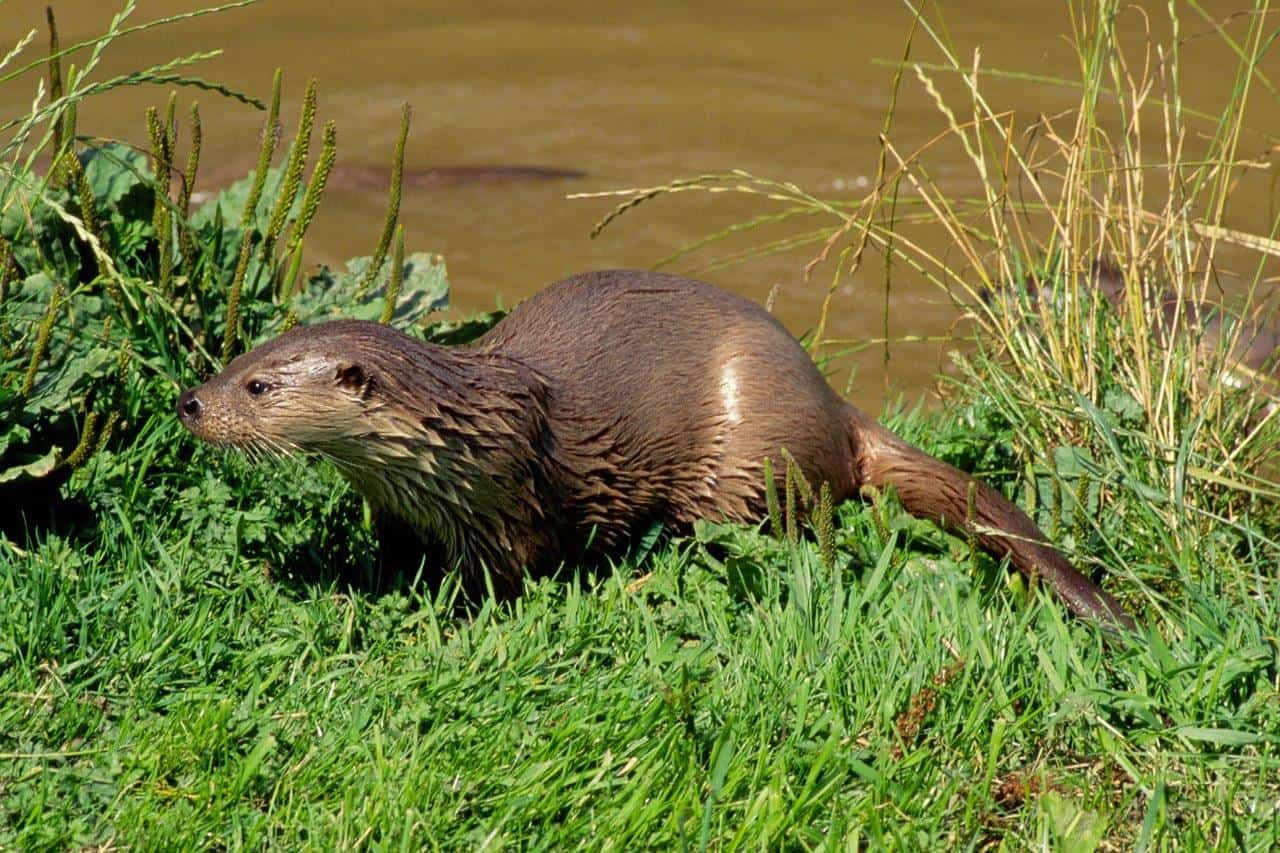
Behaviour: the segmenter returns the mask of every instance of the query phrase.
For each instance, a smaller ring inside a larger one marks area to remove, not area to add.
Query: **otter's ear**
[[[352,393],[367,397],[372,392],[374,383],[372,378],[365,370],[363,366],[357,363],[343,364],[338,367],[335,374],[335,380],[338,385]]]

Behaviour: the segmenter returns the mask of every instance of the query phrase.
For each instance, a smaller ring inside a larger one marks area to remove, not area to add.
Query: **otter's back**
[[[554,422],[572,427],[571,441],[595,440],[601,453],[610,453],[651,479],[675,478],[682,501],[701,504],[675,515],[695,517],[706,510],[706,499],[728,516],[756,517],[763,459],[768,455],[779,465],[783,446],[795,457],[814,483],[829,481],[840,498],[850,489],[850,449],[843,404],[802,348],[777,320],[755,303],[707,284],[672,275],[637,271],[606,271],[583,274],[552,285],[519,306],[476,345],[516,357],[547,377],[556,409]]]

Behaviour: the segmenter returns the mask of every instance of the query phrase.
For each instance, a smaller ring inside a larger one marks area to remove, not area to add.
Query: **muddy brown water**
[[[911,16],[903,3],[636,2],[610,7],[589,1],[319,4],[297,0],[267,0],[255,6],[128,36],[108,51],[98,78],[203,50],[224,50],[192,73],[266,99],[275,67],[286,69],[283,125],[290,134],[305,82],[319,81],[320,117],[339,123],[339,162],[361,168],[390,162],[402,101],[414,108],[408,166],[522,164],[580,170],[584,179],[457,183],[406,190],[402,211],[409,249],[444,253],[450,272],[454,311],[467,312],[515,302],[557,278],[590,268],[650,265],[714,230],[772,208],[742,196],[689,194],[644,206],[592,240],[588,233],[613,200],[566,200],[567,194],[660,184],[670,179],[735,168],[790,181],[826,198],[860,198],[874,177],[894,69],[906,41]],[[1065,8],[1032,0],[947,3],[946,25],[961,56],[980,48],[983,66],[1070,77],[1076,71]],[[698,275],[762,301],[778,286],[773,310],[797,334],[813,325],[832,270],[828,264],[806,283],[801,270],[815,250],[804,247]],[[334,263],[374,248],[385,212],[385,192],[363,184],[332,189],[307,242],[309,263]],[[857,355],[853,400],[876,410],[887,387],[912,397],[930,386],[945,357],[941,343],[893,342],[887,366],[880,347]],[[252,168],[263,114],[207,92],[182,89],[181,108],[198,98],[205,128],[204,169],[225,175]],[[948,335],[959,312],[946,294],[900,265],[893,269],[889,337]],[[883,260],[873,255],[836,297],[827,336],[861,341],[884,336]],[[165,102],[167,89],[136,86],[88,102],[80,111],[80,131],[145,143],[144,109]],[[1207,37],[1187,40],[1183,50],[1184,98],[1189,105],[1215,112],[1234,73],[1219,44]],[[946,125],[921,83],[908,72],[895,111],[892,136],[904,151],[924,143]],[[1077,100],[1073,90],[991,78],[984,87],[993,102],[1025,119],[1070,108]],[[55,6],[64,45],[101,33],[118,7],[102,0],[60,0]],[[0,36],[5,50],[33,26],[41,29],[26,57],[44,50],[44,3],[11,0],[0,7]],[[931,162],[932,176],[957,197],[977,193],[975,172],[957,148]],[[1233,226],[1266,229],[1269,189],[1237,201]],[[37,77],[30,75],[0,87],[0,106],[9,117],[29,108]],[[133,23],[199,8],[199,3],[141,1]],[[1251,123],[1280,129],[1280,102],[1260,89]],[[920,237],[933,251],[946,252],[946,236],[939,232]],[[669,268],[688,272],[717,254],[714,250]],[[939,55],[917,36],[914,57],[933,62]],[[1184,35],[1204,34],[1210,25],[1189,14]],[[1220,18],[1240,5],[1210,1],[1204,8]],[[1252,155],[1266,147],[1265,135],[1245,140],[1241,150]],[[1157,26],[1164,4],[1145,4]],[[1280,82],[1280,62],[1269,60],[1271,78]]]

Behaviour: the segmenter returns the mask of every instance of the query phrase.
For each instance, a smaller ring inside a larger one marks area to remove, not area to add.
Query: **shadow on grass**
[[[275,581],[299,599],[313,596],[316,588],[336,588],[376,599],[388,595],[402,595],[415,602],[448,602],[448,609],[456,618],[467,619],[487,605],[506,605],[524,596],[529,582],[549,579],[555,584],[587,591],[621,566],[642,575],[654,552],[676,535],[655,523],[635,536],[628,547],[610,557],[595,555],[568,561],[549,571],[527,572],[511,579],[482,570],[468,570],[450,565],[443,547],[422,542],[407,523],[392,517],[377,518],[371,527],[363,523],[359,500],[352,493],[337,511],[327,513],[319,527],[325,531],[288,552],[281,564],[288,566],[288,573]]]
[[[0,485],[0,535],[19,545],[25,545],[55,536],[82,543],[96,525],[96,515],[91,504],[79,496],[68,497],[63,487],[71,475],[69,470],[56,472],[41,479]]]

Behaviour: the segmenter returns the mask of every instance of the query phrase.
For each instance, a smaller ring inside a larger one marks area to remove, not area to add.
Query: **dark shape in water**
[[[586,176],[582,171],[534,165],[497,164],[493,165],[452,165],[403,169],[401,181],[402,191],[423,191],[477,185],[496,185],[525,182],[579,179]],[[331,170],[326,187],[328,191],[356,193],[386,193],[390,188],[392,171],[388,166],[346,165],[339,162]],[[207,175],[201,172],[196,181],[199,188],[192,196],[192,203],[199,204],[211,199],[222,189],[244,175],[243,171],[231,172],[225,169]],[[176,197],[177,185],[182,179],[180,174],[175,174],[172,191]]]

